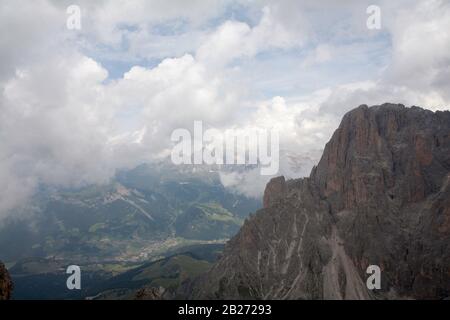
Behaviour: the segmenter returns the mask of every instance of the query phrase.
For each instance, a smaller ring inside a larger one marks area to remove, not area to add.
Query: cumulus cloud
[[[262,16],[258,24],[252,28],[246,23],[235,21],[228,21],[218,27],[218,29],[208,37],[204,44],[201,45],[197,52],[197,58],[210,66],[218,65],[222,66],[238,58],[247,57],[252,57],[258,53],[272,48],[287,49],[299,46],[305,41],[306,36],[305,25],[302,20],[302,16],[297,16],[295,20],[285,19],[281,19],[280,8],[276,6],[266,6],[262,8]]]
[[[20,204],[23,200],[22,194],[29,194],[38,184],[46,184],[66,186],[105,181],[111,174],[111,168],[100,165],[93,160],[101,161],[110,155],[104,143],[106,121],[105,117],[99,118],[100,110],[96,110],[95,99],[99,92],[98,83],[99,79],[104,79],[106,72],[93,61],[85,57],[73,57],[73,59],[53,60],[52,64],[35,66],[19,70],[4,86],[1,106],[0,129],[0,168],[8,172],[8,179],[1,179],[2,189],[1,204],[8,208],[13,205],[15,197]],[[72,72],[74,65],[79,72]],[[65,76],[59,72],[62,70],[66,71]],[[69,60],[73,65],[66,65]],[[20,185],[22,190],[18,191]]]
[[[408,105],[419,105],[433,110],[442,109],[449,109],[450,99],[447,89],[450,85],[450,78],[448,74],[450,63],[450,56],[447,49],[450,45],[450,21],[448,17],[450,13],[450,4],[446,1],[430,0],[415,2],[404,2],[394,5],[386,1],[381,3],[383,27],[388,33],[391,43],[389,59],[385,65],[381,67],[378,75],[364,80],[335,86],[330,92],[329,98],[322,105],[322,112],[333,112],[339,115],[360,104],[380,104],[386,102],[396,102]]]

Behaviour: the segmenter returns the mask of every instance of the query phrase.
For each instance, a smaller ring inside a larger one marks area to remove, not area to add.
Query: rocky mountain
[[[11,279],[7,270],[3,263],[0,262],[0,300],[9,300],[11,296],[13,285]]]
[[[441,299],[450,297],[450,112],[434,112],[415,107],[407,108],[402,105],[385,104],[371,107],[363,105],[347,113],[325,148],[322,158],[308,178],[287,181],[282,177],[273,179],[267,186],[264,198],[264,208],[246,220],[239,233],[229,241],[220,260],[195,284],[192,298],[227,299]],[[381,273],[381,288],[369,290],[366,284],[369,275],[366,268],[371,265],[379,266]]]

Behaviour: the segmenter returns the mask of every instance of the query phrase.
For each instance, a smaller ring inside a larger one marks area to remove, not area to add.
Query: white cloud
[[[128,27],[139,29],[145,29],[150,28],[155,25],[170,23],[170,28],[172,31],[178,22],[185,23],[195,26],[200,25],[219,14],[224,8],[226,1],[218,0],[195,0],[191,1],[177,0],[168,1],[150,0],[138,0],[128,1],[124,0],[108,1],[95,1],[85,0],[79,2],[85,22],[86,36],[94,38],[94,40],[104,44],[116,45],[120,43],[123,36],[126,36],[129,31]],[[57,4],[61,7],[67,7],[70,1],[65,1]]]
[[[325,97],[320,91],[309,97],[304,97],[305,101],[299,101],[288,103],[283,97],[276,97],[267,102],[263,102],[252,115],[240,123],[235,130],[243,136],[248,136],[250,131],[260,128],[278,130],[280,138],[280,169],[276,176],[283,175],[287,178],[292,178],[308,176],[312,168],[318,161],[321,155],[321,149],[330,138],[339,121],[337,117],[320,111],[319,104]],[[221,172],[221,180],[224,185],[248,196],[255,197],[261,196],[267,183],[272,176],[261,176],[259,167],[250,170],[237,172]]]
[[[246,23],[235,21],[228,21],[221,25],[200,47],[197,52],[197,59],[211,67],[218,65],[222,67],[237,58],[250,58],[261,52],[271,49],[288,49],[301,46],[305,40],[306,34],[299,11],[294,24],[291,20],[282,20],[277,5],[267,6],[262,8],[262,16],[258,24],[252,28]]]
[[[312,66],[330,61],[332,58],[332,52],[333,48],[329,45],[325,44],[320,44],[303,60],[302,65],[304,67],[310,67]]]
[[[389,63],[381,69],[379,75],[371,79],[338,85],[331,89],[330,97],[323,103],[321,108],[322,112],[329,112],[340,116],[345,112],[361,104],[380,104],[387,102],[402,103],[406,105],[417,105],[433,110],[450,108],[450,95],[447,90],[450,85],[450,55],[448,49],[450,45],[450,21],[448,17],[450,13],[450,3],[437,0],[430,0],[421,2],[404,3],[400,6],[394,7],[388,1],[382,5],[383,23],[391,38],[392,45]]]
[[[108,167],[107,163],[99,164],[111,156],[104,143],[105,139],[104,129],[107,124],[106,117],[100,117],[102,108],[94,104],[101,90],[98,84],[107,73],[93,61],[85,57],[75,55],[69,58],[53,57],[51,63],[36,65],[16,71],[15,76],[5,83],[1,104],[0,131],[0,171],[7,171],[7,178],[0,180],[2,192],[1,207],[7,209],[24,202],[25,195],[33,194],[33,189],[40,184],[63,186],[69,186],[106,181],[113,173],[114,168]],[[74,74],[72,68],[79,71]]]

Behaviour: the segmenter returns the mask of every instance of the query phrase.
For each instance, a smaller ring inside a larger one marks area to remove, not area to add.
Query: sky
[[[277,129],[280,134],[281,174],[294,178],[308,175],[344,114],[361,104],[375,105],[387,102],[415,105],[432,110],[449,110],[450,102],[450,0],[355,1],[245,0],[178,0],[166,1],[146,0],[112,1],[0,0],[0,191],[0,218],[28,203],[41,185],[66,188],[108,183],[117,170],[169,157],[171,146],[170,135],[177,128],[192,129],[194,121],[202,120],[208,127],[246,131],[256,128]],[[260,196],[268,177],[251,170],[244,173],[223,172],[220,177],[226,187],[250,196]],[[367,9],[371,4],[380,7],[380,29],[369,29]],[[81,29],[69,29],[66,23],[72,12],[66,12],[72,4],[80,9]]]

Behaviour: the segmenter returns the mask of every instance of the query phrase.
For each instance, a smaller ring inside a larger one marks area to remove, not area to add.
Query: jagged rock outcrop
[[[450,297],[450,112],[433,112],[416,107],[406,108],[401,105],[385,104],[368,108],[365,104],[346,114],[324,151],[322,158],[309,177],[285,182],[280,178],[269,183],[264,198],[265,207],[245,222],[239,233],[229,241],[221,258],[209,272],[195,286],[192,297],[214,299],[349,299],[441,299]],[[381,290],[369,290],[366,285],[368,265],[378,265],[381,270]]]
[[[267,185],[264,193],[263,200],[263,204],[264,208],[267,208],[273,205],[278,201],[284,198],[285,195],[287,191],[287,185],[284,177],[282,176],[280,177],[272,178]]]
[[[11,297],[13,286],[11,279],[7,270],[3,263],[0,262],[0,300],[9,300]]]
[[[142,288],[137,291],[134,297],[134,300],[165,300],[168,293],[167,292],[165,288],[161,287],[155,288],[157,287],[144,287],[146,288]]]

